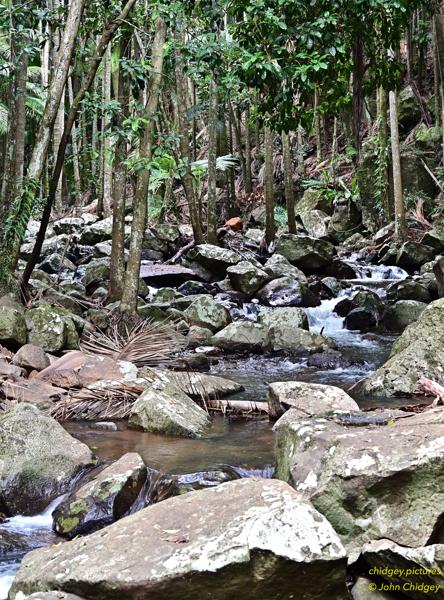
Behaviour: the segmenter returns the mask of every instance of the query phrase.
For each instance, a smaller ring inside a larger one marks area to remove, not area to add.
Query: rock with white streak
[[[345,550],[331,525],[305,500],[285,483],[273,480],[244,479],[172,498],[151,506],[100,531],[58,546],[29,553],[24,559],[11,589],[10,600],[19,600],[20,595],[55,588],[98,600],[113,598],[136,600],[152,598],[159,600],[202,598],[217,600],[238,597],[246,600],[275,598],[278,589],[280,598],[289,598],[297,588],[298,598],[342,600],[346,597],[345,580]],[[314,582],[323,582],[318,590]]]

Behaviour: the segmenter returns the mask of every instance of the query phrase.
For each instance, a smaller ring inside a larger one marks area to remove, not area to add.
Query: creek
[[[272,469],[274,440],[271,425],[266,419],[227,419],[215,417],[211,429],[204,438],[196,439],[175,438],[129,430],[124,423],[118,423],[118,430],[113,432],[95,431],[85,423],[66,423],[65,427],[69,432],[92,448],[99,458],[106,461],[115,460],[127,452],[138,452],[149,467],[164,472],[189,475],[189,479],[205,482],[205,471],[232,469],[238,476],[271,475]],[[349,262],[360,278],[346,282],[347,286],[336,298],[323,301],[319,307],[306,309],[311,331],[320,332],[334,339],[343,356],[353,361],[351,366],[323,371],[307,365],[307,360],[294,359],[278,356],[250,356],[246,358],[223,358],[212,366],[212,373],[235,380],[244,385],[244,391],[232,398],[258,401],[265,400],[268,384],[275,381],[289,381],[294,380],[334,385],[346,389],[373,371],[386,360],[395,337],[373,333],[362,334],[344,329],[344,319],[333,312],[335,305],[346,296],[350,296],[360,289],[372,289],[384,300],[386,287],[395,280],[405,279],[408,273],[397,267],[362,265],[352,257]],[[29,550],[59,541],[52,531],[52,512],[57,504],[57,500],[41,514],[33,517],[17,516],[0,525],[0,600],[5,600],[21,559]],[[362,408],[382,405],[381,401],[356,399]],[[401,399],[387,401],[392,407],[403,403]],[[246,308],[245,317],[254,319],[255,315]]]

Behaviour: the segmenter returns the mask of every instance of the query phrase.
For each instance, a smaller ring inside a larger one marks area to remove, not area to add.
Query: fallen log
[[[242,415],[253,414],[269,414],[268,402],[258,402],[242,400],[206,400],[205,404],[208,410],[221,412],[224,414],[233,413]]]
[[[428,396],[433,396],[436,398],[431,406],[436,406],[440,404],[444,404],[444,386],[441,385],[423,376],[418,380],[418,388],[419,392],[423,393]]]

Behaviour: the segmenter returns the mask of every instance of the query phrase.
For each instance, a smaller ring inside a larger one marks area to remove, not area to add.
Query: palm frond
[[[185,339],[173,329],[169,323],[163,322],[154,322],[147,320],[140,320],[134,324],[128,325],[121,320],[109,328],[107,332],[99,331],[91,331],[84,334],[80,343],[81,350],[87,354],[108,356],[116,360],[122,360],[134,363],[137,367],[165,365],[171,363],[173,355],[185,347]]]
[[[7,133],[8,129],[8,110],[7,108],[4,104],[0,103],[0,135],[4,135]]]
[[[30,118],[37,117],[41,116],[43,114],[45,106],[45,100],[39,97],[27,95],[25,102],[28,113]]]
[[[233,155],[225,155],[217,158],[216,165],[217,170],[224,172],[236,168],[239,164],[239,159]],[[191,165],[192,170],[197,170],[199,169],[204,170],[208,169],[208,159],[204,159],[192,162]]]

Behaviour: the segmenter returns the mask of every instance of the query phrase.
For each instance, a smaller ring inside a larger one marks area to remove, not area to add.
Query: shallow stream
[[[323,301],[320,307],[307,309],[311,330],[333,338],[342,354],[354,362],[350,367],[324,371],[308,366],[306,360],[292,360],[288,358],[258,356],[236,359],[224,358],[212,367],[212,373],[241,382],[245,389],[237,398],[260,401],[265,399],[268,384],[275,381],[288,381],[295,380],[335,385],[346,389],[373,371],[386,360],[394,339],[390,336],[352,332],[343,328],[344,320],[332,311],[336,303],[361,288],[370,288],[384,298],[386,288],[392,281],[405,278],[408,273],[396,267],[366,266],[350,262],[360,277],[350,282],[339,298]],[[160,471],[181,474],[215,470],[227,465],[260,469],[272,463],[274,440],[270,424],[267,419],[250,420],[228,419],[216,417],[208,434],[202,439],[173,438],[128,430],[125,424],[119,423],[117,432],[94,431],[85,423],[66,423],[67,430],[91,447],[102,460],[115,460],[127,452],[138,452],[148,466]],[[5,599],[22,557],[30,549],[50,544],[58,539],[51,531],[52,521],[51,514],[55,507],[55,502],[42,514],[34,517],[15,517],[0,526],[0,600]],[[381,401],[356,399],[362,408],[381,405]]]

